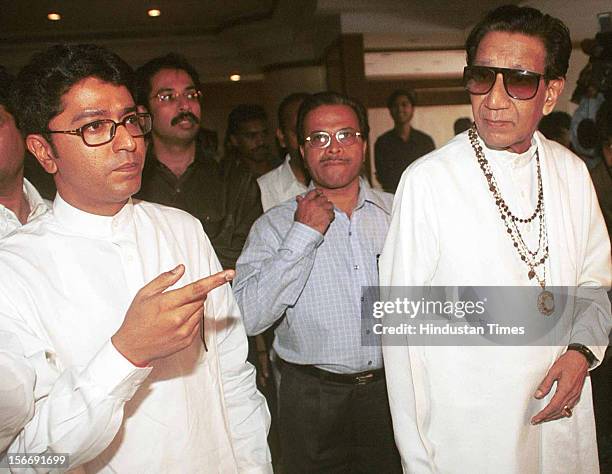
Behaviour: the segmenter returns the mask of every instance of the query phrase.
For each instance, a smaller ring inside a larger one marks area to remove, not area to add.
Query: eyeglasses
[[[197,102],[202,95],[201,91],[194,89],[181,92],[172,91],[174,92],[160,92],[151,98],[157,98],[158,101],[162,103],[172,103],[176,101],[180,96],[184,97],[188,101]]]
[[[112,141],[115,137],[118,126],[124,126],[130,135],[135,138],[142,137],[151,131],[152,125],[151,115],[147,113],[132,113],[119,122],[116,122],[111,119],[107,119],[97,120],[86,124],[74,130],[67,130],[63,131],[55,130],[47,130],[47,133],[60,133],[80,136],[85,145],[92,147],[103,145]]]
[[[331,144],[332,136],[329,132],[323,131],[315,131],[305,138],[305,141],[313,148],[326,148]],[[356,142],[357,138],[362,136],[362,133],[351,128],[347,128],[336,131],[333,135],[336,138],[337,142],[344,146],[351,146]]]
[[[520,100],[528,100],[534,97],[537,93],[540,81],[544,75],[526,70],[480,66],[468,66],[464,68],[463,79],[464,88],[471,94],[482,95],[489,93],[496,82],[497,74],[501,73],[503,77],[503,82],[506,93],[512,98]]]

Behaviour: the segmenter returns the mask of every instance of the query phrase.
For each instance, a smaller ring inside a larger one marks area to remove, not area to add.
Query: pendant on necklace
[[[539,295],[537,299],[537,305],[539,312],[545,316],[549,316],[554,312],[555,306],[554,300],[554,296],[551,292],[547,290],[543,290]]]
[[[528,273],[528,277],[530,280],[534,278],[535,276],[535,272],[532,268]]]

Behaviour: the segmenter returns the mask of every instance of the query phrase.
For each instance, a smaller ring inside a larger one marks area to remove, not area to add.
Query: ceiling
[[[17,1],[0,0],[0,62],[13,70],[22,66],[33,52],[59,41],[78,42],[96,42],[108,46],[136,66],[159,54],[176,51],[186,55],[198,68],[205,81],[226,80],[231,73],[239,73],[246,79],[260,77],[266,69],[283,64],[317,64],[327,46],[341,33],[363,33],[366,50],[376,52],[405,50],[442,49],[460,49],[467,31],[488,10],[509,0],[225,0],[41,0]],[[567,2],[540,0],[529,4],[538,6],[568,22],[579,23],[578,39],[573,33],[573,39],[577,41],[596,32],[596,20],[590,12],[610,10],[609,2],[584,0],[571,7]],[[384,70],[394,68],[382,54],[375,62]],[[58,12],[63,18],[53,23],[47,19],[48,12]],[[152,18],[145,13],[151,8],[161,10],[160,17]]]

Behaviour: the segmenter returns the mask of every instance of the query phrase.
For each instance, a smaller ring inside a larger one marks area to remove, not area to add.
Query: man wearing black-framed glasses
[[[198,220],[181,211],[130,197],[140,188],[146,135],[151,129],[151,117],[137,106],[130,91],[134,71],[114,53],[95,45],[58,45],[36,54],[19,74],[15,93],[18,121],[26,137],[27,146],[48,173],[53,174],[58,192],[52,210],[11,235],[0,247],[0,333],[10,333],[23,348],[24,360],[35,373],[34,395],[36,402],[33,416],[8,448],[9,453],[64,454],[62,468],[98,472],[235,472],[254,469],[258,472],[272,472],[266,440],[269,416],[262,396],[256,391],[253,368],[246,363],[247,343],[239,311],[229,286],[234,271],[223,272]]]
[[[611,282],[610,245],[599,206],[584,163],[564,147],[535,131],[543,115],[551,113],[563,90],[571,49],[570,33],[561,21],[532,8],[511,5],[497,8],[476,25],[466,41],[467,63],[462,79],[471,99],[474,125],[440,149],[414,163],[402,176],[395,201],[391,229],[380,261],[383,290],[394,299],[401,287],[423,295],[421,287],[478,285],[496,289],[497,298],[485,301],[486,309],[467,328],[482,327],[482,335],[492,335],[486,323],[502,324],[515,335],[504,342],[487,338],[412,338],[408,335],[385,337],[383,349],[396,438],[406,472],[502,472],[506,473],[599,472],[589,373],[602,360],[612,322],[606,290]],[[564,306],[563,291],[581,296],[581,304]],[[462,325],[461,315],[452,315],[447,329],[455,330]],[[508,298],[510,289],[501,287],[519,287],[519,297]],[[533,326],[555,325],[544,335]],[[427,316],[414,319],[418,326]]]

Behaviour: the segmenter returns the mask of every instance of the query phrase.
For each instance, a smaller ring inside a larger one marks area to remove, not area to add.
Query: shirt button
[[[369,335],[371,331],[368,329],[367,331],[366,329],[366,334],[368,334]]]
[[[181,193],[181,189],[180,188],[176,188],[175,191],[177,194],[180,193]]]
[[[354,270],[358,270],[359,268],[359,264],[358,266],[357,264],[353,266]]]
[[[350,230],[348,234],[350,236],[352,236],[352,232]]]
[[[371,366],[372,365],[372,361],[368,361],[368,366]]]

